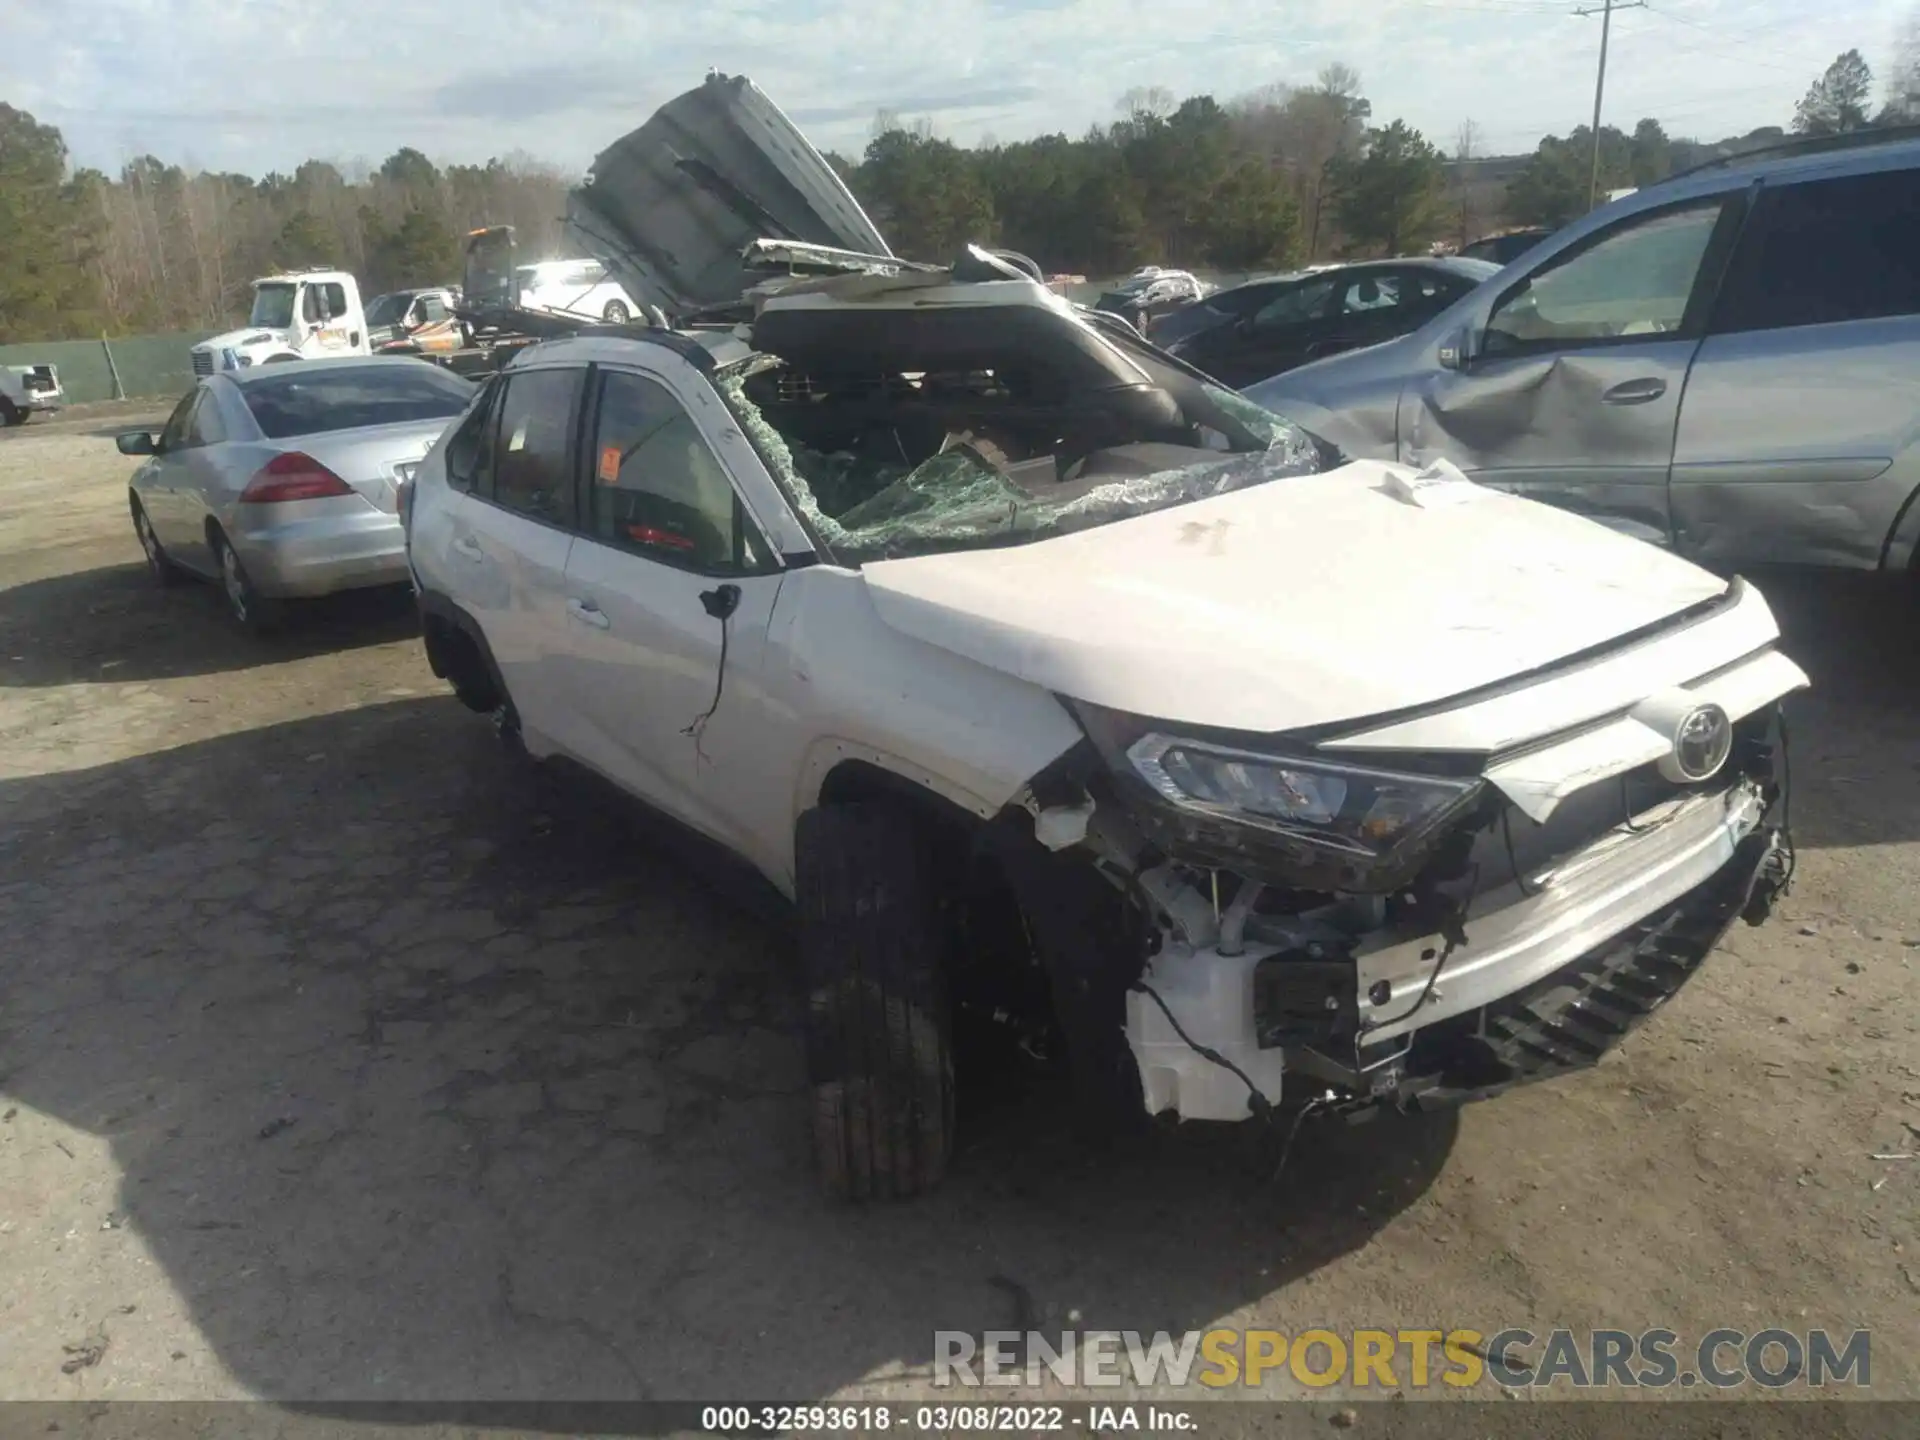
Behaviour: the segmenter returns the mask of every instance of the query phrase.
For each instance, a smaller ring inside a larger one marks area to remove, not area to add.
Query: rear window
[[[245,403],[267,438],[274,439],[412,421],[453,418],[463,412],[476,391],[472,383],[426,362],[403,364],[299,370],[286,375],[257,379],[242,387]]]

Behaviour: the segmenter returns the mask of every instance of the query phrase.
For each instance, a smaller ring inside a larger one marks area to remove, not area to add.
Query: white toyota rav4
[[[739,855],[797,903],[818,1158],[828,1187],[851,1197],[912,1195],[939,1180],[952,1144],[954,1015],[993,1013],[1062,1055],[1090,1102],[1126,1111],[1230,1121],[1304,1102],[1334,1109],[1442,1104],[1590,1064],[1685,981],[1736,918],[1758,923],[1790,873],[1780,698],[1804,684],[1759,593],[1571,514],[1473,485],[1454,472],[1339,460],[1313,439],[983,251],[940,271],[886,263],[885,246],[825,166],[790,125],[746,82],[714,79],[695,96],[712,144],[772,158],[728,177],[798,239],[867,254],[868,273],[799,282],[760,298],[751,324],[693,330],[597,327],[523,351],[428,455],[407,500],[410,552],[433,670],[535,756],[567,756]],[[595,235],[629,292],[683,315],[716,297],[621,256],[664,250],[604,222]],[[602,218],[613,212],[602,167],[582,193]],[[709,201],[690,178],[681,219]],[[662,215],[658,193],[628,213]]]

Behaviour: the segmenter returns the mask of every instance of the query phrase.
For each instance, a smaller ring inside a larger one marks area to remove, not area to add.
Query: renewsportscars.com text
[[[1467,1388],[1485,1383],[1515,1389],[1561,1386],[1577,1389],[1710,1388],[1865,1387],[1871,1385],[1871,1332],[1714,1329],[1689,1342],[1670,1329],[1577,1331],[1510,1328],[1488,1333],[1473,1329],[1229,1330],[1163,1332],[1110,1331],[935,1333],[935,1386],[1036,1385],[1166,1387],[1254,1387],[1288,1378],[1308,1387]]]

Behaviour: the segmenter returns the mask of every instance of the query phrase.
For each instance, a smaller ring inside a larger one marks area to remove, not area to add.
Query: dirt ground
[[[970,1113],[949,1184],[903,1208],[841,1209],[818,1197],[810,1174],[794,988],[782,917],[743,906],[606,793],[515,767],[426,669],[406,596],[365,595],[303,608],[290,635],[255,643],[228,629],[211,590],[151,588],[130,529],[113,429],[155,406],[73,412],[0,437],[0,1334],[0,1395],[12,1398],[388,1399],[907,1396],[923,1390],[934,1330],[1011,1327],[1021,1286],[1040,1328],[1528,1326],[1872,1330],[1874,1394],[1920,1399],[1920,1161],[1870,1158],[1920,1151],[1920,613],[1887,591],[1833,580],[1764,580],[1817,687],[1793,706],[1798,882],[1772,925],[1739,930],[1680,997],[1596,1071],[1440,1117],[1307,1128],[1277,1180],[1270,1137],[1192,1127],[1108,1151],[1081,1144],[1051,1095],[1024,1093]]]

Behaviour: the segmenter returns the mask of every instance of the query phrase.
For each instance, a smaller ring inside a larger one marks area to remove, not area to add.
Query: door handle
[[[610,629],[610,618],[591,601],[569,598],[566,603],[569,616],[599,629]]]
[[[479,561],[484,560],[484,553],[478,542],[470,537],[463,537],[452,542],[451,548],[457,554],[468,560]]]
[[[1645,377],[1622,382],[1603,392],[1602,400],[1610,404],[1633,404],[1644,403],[1660,398],[1667,389],[1665,380],[1655,377]]]

